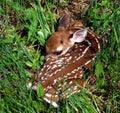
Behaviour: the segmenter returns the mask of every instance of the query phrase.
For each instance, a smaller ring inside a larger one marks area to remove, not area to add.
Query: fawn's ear
[[[67,14],[63,16],[59,19],[59,21],[58,25],[59,23],[58,27],[58,31],[63,30],[69,27],[70,25],[70,16],[71,15]]]
[[[87,32],[89,28],[88,27],[86,28],[81,28],[81,29],[76,31],[70,39],[70,41],[74,44],[76,42],[80,42],[84,41],[86,36],[87,36]]]

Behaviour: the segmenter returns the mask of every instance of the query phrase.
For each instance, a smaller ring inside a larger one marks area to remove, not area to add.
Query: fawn
[[[101,41],[100,37],[87,28],[85,28],[81,22],[78,22],[71,26],[70,25],[70,15],[67,14],[62,17],[61,17],[59,21],[58,30],[51,35],[46,44],[46,53],[47,53],[46,57],[46,61],[43,67],[38,74],[34,76],[34,80],[32,79],[29,83],[28,85],[32,87],[33,91],[37,89],[38,82],[39,83],[43,86],[45,93],[44,98],[47,102],[52,104],[54,107],[58,107],[57,103],[60,99],[67,98],[71,95],[80,91],[79,85],[82,86],[84,85],[84,81],[83,81],[82,77],[85,71],[91,69],[91,62],[95,60],[96,56],[96,53],[99,51],[100,47]]]

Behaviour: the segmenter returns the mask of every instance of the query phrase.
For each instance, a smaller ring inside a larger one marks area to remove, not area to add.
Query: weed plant
[[[17,0],[2,0],[0,3],[0,113],[38,113],[42,112],[47,113],[51,113],[55,112],[60,113],[72,113],[76,112],[81,113],[119,113],[120,111],[120,64],[120,8],[117,0],[114,1],[110,0],[92,0],[90,3],[90,9],[86,11],[87,18],[85,22],[87,27],[90,25],[92,30],[102,37],[104,41],[103,46],[101,50],[98,54],[97,60],[93,67],[93,72],[96,76],[97,80],[96,85],[92,87],[98,92],[99,92],[99,96],[91,93],[90,89],[86,88],[81,89],[80,93],[73,96],[58,103],[60,107],[56,109],[46,103],[43,99],[44,92],[40,85],[36,93],[27,89],[26,85],[28,82],[30,77],[40,69],[43,64],[44,58],[42,51],[44,54],[44,46],[46,41],[50,34],[54,32],[54,24],[55,26],[57,16],[54,12],[59,4],[57,0],[45,0],[46,4],[42,7],[40,1],[27,0],[23,1]],[[66,1],[66,7],[68,4]]]

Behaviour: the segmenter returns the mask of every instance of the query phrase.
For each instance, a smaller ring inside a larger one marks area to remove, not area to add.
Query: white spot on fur
[[[51,70],[57,67],[57,65],[53,65],[51,69]]]
[[[77,77],[78,76],[74,76],[75,80]]]
[[[74,70],[70,72],[73,74],[76,72]]]
[[[54,83],[58,82],[57,81],[57,79],[54,79]]]
[[[67,73],[68,76],[72,75],[70,74],[72,73]]]
[[[58,67],[61,67],[63,65],[59,64]]]
[[[84,74],[80,74],[80,79],[83,75]]]
[[[44,97],[44,100],[55,107],[55,108],[59,107],[57,103],[47,99],[47,98]]]
[[[53,95],[46,93],[45,96],[50,97]]]
[[[70,81],[69,84],[72,84],[74,82]]]
[[[100,49],[100,44],[97,38],[95,38],[96,41],[98,45],[98,49]]]
[[[74,90],[77,90],[79,88],[76,86],[74,86]]]
[[[47,89],[51,89],[52,87],[51,86],[47,86]]]

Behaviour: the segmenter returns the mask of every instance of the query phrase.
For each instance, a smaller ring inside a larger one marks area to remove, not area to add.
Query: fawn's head
[[[64,54],[75,44],[73,43],[78,43],[84,41],[86,36],[87,36],[87,34],[88,28],[72,27],[70,27],[70,16],[66,14],[66,15],[60,18],[58,27],[58,31],[54,32],[48,40],[46,44],[46,52],[49,56],[51,54],[55,56],[59,56]]]

